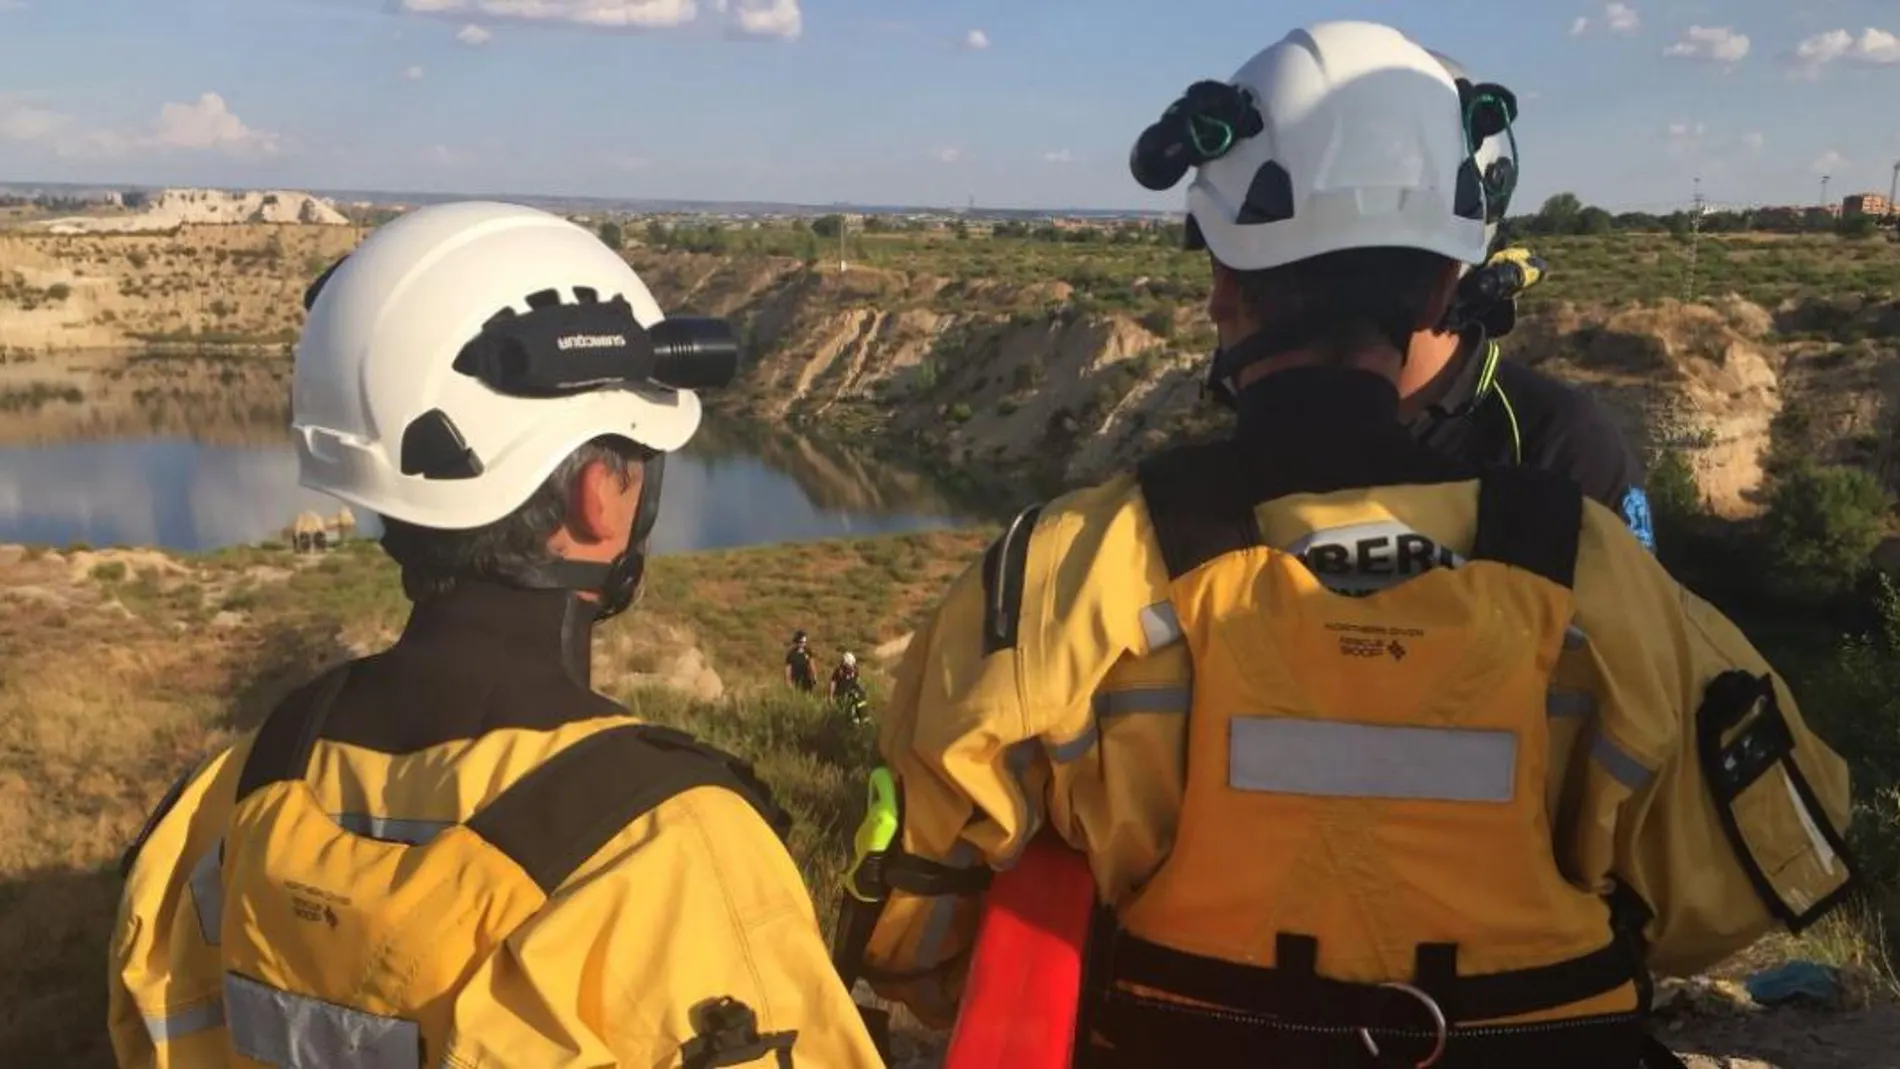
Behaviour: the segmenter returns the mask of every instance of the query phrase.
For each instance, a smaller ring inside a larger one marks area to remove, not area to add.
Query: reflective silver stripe
[[[346,1065],[354,1069],[419,1069],[422,1047],[419,1027],[416,1022],[376,1015],[302,995],[286,992],[228,972],[224,982],[231,1045],[241,1056],[285,1069],[321,1069]]]
[[[959,897],[954,895],[941,895],[932,898],[916,948],[912,968],[931,969],[943,964],[945,957],[942,949],[947,937],[958,906]],[[981,863],[974,846],[966,840],[959,840],[943,863],[948,866],[958,868],[972,868]]]
[[[1180,640],[1184,635],[1176,612],[1171,602],[1162,601],[1140,609],[1139,617],[1144,636],[1151,652],[1167,647]]]
[[[418,845],[424,844],[449,827],[453,826],[453,822],[379,817],[358,813],[335,814],[333,818],[339,826],[354,834],[381,840]]]
[[[1593,758],[1615,779],[1633,791],[1642,788],[1654,773],[1633,756],[1622,749],[1604,735],[1598,734],[1593,741],[1591,752]]]
[[[1077,736],[1061,743],[1047,745],[1047,749],[1051,760],[1057,763],[1068,763],[1086,755],[1099,741],[1099,727],[1092,719],[1085,729]]]
[[[1581,628],[1573,624],[1566,628],[1563,640],[1563,647],[1567,650],[1575,650],[1583,648],[1588,643],[1588,636]]]
[[[1191,706],[1192,694],[1190,686],[1167,686],[1163,687],[1143,687],[1117,691],[1099,692],[1093,697],[1093,711],[1097,717],[1103,718],[1132,713],[1155,713],[1186,714]]]
[[[1596,712],[1596,699],[1593,692],[1572,690],[1552,690],[1547,693],[1546,711],[1548,716],[1554,718],[1590,716]]]
[[[210,945],[218,945],[220,941],[223,895],[221,867],[221,856],[224,844],[221,838],[193,867],[188,878],[188,883],[203,939]]]
[[[1237,717],[1230,721],[1228,783],[1235,789],[1319,796],[1503,802],[1513,797],[1517,739],[1513,733],[1501,731],[1391,726],[1284,718]]]
[[[193,1034],[222,1026],[224,1022],[223,1008],[221,1002],[213,1001],[188,1009],[181,1010],[161,1016],[144,1016],[144,1023],[154,1044],[162,1044]]]

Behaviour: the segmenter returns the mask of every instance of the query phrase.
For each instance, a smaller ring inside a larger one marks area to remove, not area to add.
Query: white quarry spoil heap
[[[133,214],[61,218],[45,224],[52,233],[84,233],[166,231],[182,225],[205,225],[261,223],[347,225],[349,221],[330,201],[299,192],[279,191],[232,192],[200,189],[168,189],[150,200],[143,209]]]

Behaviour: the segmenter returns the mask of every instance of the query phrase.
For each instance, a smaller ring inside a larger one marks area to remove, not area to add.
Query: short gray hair
[[[460,579],[510,580],[538,570],[556,559],[547,548],[548,540],[566,523],[582,471],[595,462],[605,464],[619,479],[622,487],[628,486],[634,471],[651,453],[623,438],[605,436],[585,443],[564,459],[528,500],[506,516],[482,526],[464,530],[429,528],[382,516],[384,550],[402,569],[405,594],[418,601],[450,591]]]

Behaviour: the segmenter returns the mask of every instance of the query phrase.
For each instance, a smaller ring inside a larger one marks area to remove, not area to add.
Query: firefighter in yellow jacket
[[[383,228],[312,287],[293,380],[293,430],[303,484],[379,515],[414,611],[392,649],[342,665],[288,696],[257,729],[180,780],[127,853],[125,894],[110,949],[111,1035],[123,1067],[287,1066],[548,1067],[878,1067],[880,1057],[828,959],[801,876],[780,840],[787,822],[745,765],[682,734],[644,725],[588,686],[591,628],[633,602],[655,518],[665,454],[686,444],[701,420],[696,392],[731,379],[739,353],[723,323],[665,317],[638,277],[593,235],[554,215],[506,204],[464,203],[423,209]]]
[[[1562,477],[1528,467],[1473,471],[1420,445],[1399,422],[1396,386],[1409,336],[1442,316],[1462,266],[1484,261],[1487,204],[1498,201],[1500,173],[1471,165],[1469,148],[1506,122],[1487,87],[1453,79],[1425,50],[1383,25],[1332,22],[1294,33],[1250,60],[1230,82],[1197,84],[1136,147],[1136,174],[1158,189],[1199,168],[1188,195],[1191,236],[1213,259],[1214,380],[1238,398],[1233,439],[1161,453],[1130,474],[1024,512],[955,586],[909,647],[879,738],[897,789],[901,830],[857,868],[859,895],[881,902],[860,965],[877,989],[941,1026],[953,1021],[987,872],[1006,869],[1042,828],[1087,855],[1100,901],[1080,1013],[1086,1065],[1436,1066],[1619,1069],[1669,1064],[1643,1027],[1647,977],[1708,967],[1778,925],[1799,930],[1840,902],[1852,878],[1841,838],[1849,807],[1844,762],[1809,730],[1784,683],[1728,620],[1673,582],[1615,514]]]

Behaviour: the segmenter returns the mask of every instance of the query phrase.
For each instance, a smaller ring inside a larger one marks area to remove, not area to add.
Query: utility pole
[[[1704,212],[1704,200],[1700,187],[1700,175],[1694,178],[1694,190],[1691,213],[1691,230],[1688,254],[1685,287],[1685,303],[1693,303],[1695,296],[1695,287],[1700,225]]]
[[[1896,210],[1895,201],[1897,196],[1900,196],[1900,161],[1896,161],[1893,167],[1892,175],[1885,214],[1893,214]]]
[[[840,211],[839,216],[840,261],[839,262],[841,275],[848,271],[846,238],[848,231],[848,216]]]

